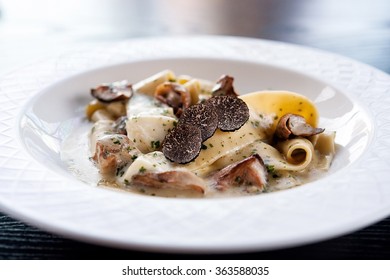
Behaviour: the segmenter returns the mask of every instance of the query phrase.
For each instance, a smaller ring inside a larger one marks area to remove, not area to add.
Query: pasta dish
[[[86,116],[93,124],[89,134],[89,145],[90,159],[99,171],[100,184],[116,187],[134,192],[160,196],[179,197],[211,197],[249,195],[291,188],[316,179],[327,172],[335,154],[335,133],[318,127],[319,115],[314,103],[304,96],[290,91],[276,91],[272,90],[238,94],[233,84],[234,78],[228,75],[223,75],[215,82],[185,75],[177,75],[168,69],[136,83],[121,81],[99,85],[90,90],[94,99],[85,107]]]

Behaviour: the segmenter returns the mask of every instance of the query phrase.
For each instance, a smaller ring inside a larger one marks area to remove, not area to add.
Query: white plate
[[[106,46],[72,52],[49,61],[30,66],[0,79],[1,110],[0,143],[0,204],[2,211],[46,230],[80,240],[123,248],[179,252],[232,252],[262,250],[286,247],[318,241],[354,231],[390,215],[390,113],[390,77],[384,73],[355,61],[329,53],[288,44],[252,39],[225,37],[176,37],[131,40]],[[168,67],[176,72],[214,80],[224,73],[233,75],[240,93],[269,88],[295,91],[306,95],[317,103],[321,116],[321,125],[338,131],[336,140],[340,148],[328,176],[320,180],[289,190],[255,196],[224,199],[173,199],[143,196],[99,188],[83,183],[72,176],[60,158],[61,143],[79,124],[84,105],[89,99],[89,88],[98,83],[126,78],[135,81]]]

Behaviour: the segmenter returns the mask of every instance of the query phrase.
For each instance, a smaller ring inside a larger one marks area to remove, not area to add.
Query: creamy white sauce
[[[251,195],[259,193],[256,190],[250,191],[247,186],[233,187],[224,191],[220,191],[213,187],[213,183],[212,176],[204,178],[208,186],[205,195],[192,191],[180,191],[173,189],[160,189],[136,186],[129,186],[116,182],[106,182],[102,180],[97,167],[95,166],[90,158],[89,135],[92,125],[89,121],[80,122],[81,125],[75,128],[67,138],[63,141],[61,151],[61,158],[67,165],[70,172],[81,181],[93,186],[108,187],[122,190],[128,192],[136,193],[154,196],[171,197],[229,197]],[[328,172],[317,168],[327,160],[325,156],[317,155],[316,160],[312,162],[310,166],[303,172],[293,172],[289,171],[270,173],[267,187],[263,192],[272,192],[292,188],[318,179],[324,176]]]
[[[116,177],[116,180],[111,182],[103,181],[99,173],[98,169],[91,160],[90,139],[90,133],[93,123],[83,121],[80,126],[76,127],[66,139],[62,142],[61,158],[67,165],[70,172],[81,181],[94,186],[110,187],[130,192],[167,197],[225,197],[251,195],[261,193],[254,187],[248,186],[230,187],[223,191],[218,190],[213,179],[213,174],[217,171],[211,169],[211,173],[203,177],[207,187],[204,195],[194,191],[179,191],[175,189],[161,189],[146,187],[134,186],[123,182],[123,177],[128,167],[124,168],[124,172]],[[309,182],[316,180],[324,176],[331,160],[330,155],[324,156],[316,152],[312,161],[308,167],[303,171],[298,172],[294,171],[282,171],[278,170],[269,172],[267,186],[263,192],[271,192],[288,189]],[[154,99],[150,96],[136,93],[132,98],[127,107],[127,115],[131,117],[154,116],[168,116],[174,118],[172,109],[164,105],[157,105]],[[259,135],[266,137],[263,131],[272,125],[275,115],[258,115],[251,112],[248,122],[252,129],[259,129]],[[172,163],[170,166],[174,168],[183,167]],[[213,147],[217,150],[222,147]],[[269,162],[264,157],[264,162]]]
[[[82,181],[91,185],[97,185],[100,180],[99,172],[90,159],[89,136],[89,132],[92,126],[91,122],[83,121],[85,122],[80,122],[80,126],[77,126],[63,142],[60,155],[62,160],[66,163],[70,172],[78,179]]]

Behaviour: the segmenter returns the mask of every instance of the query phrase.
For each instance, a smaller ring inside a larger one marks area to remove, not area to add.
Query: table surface
[[[171,35],[191,35],[208,34],[242,36],[282,41],[319,48],[346,56],[371,65],[390,74],[390,0],[244,0],[240,1],[226,0],[215,0],[211,1],[193,0],[181,1],[177,0],[113,1],[107,0],[99,1],[99,7],[92,1],[63,0],[50,2],[42,0],[2,0],[0,4],[0,75],[11,71],[49,55],[55,55],[75,47],[79,44],[107,42],[137,37]],[[378,223],[351,234],[322,242],[288,249],[242,254],[207,255],[190,255],[166,254],[113,249],[70,240],[40,230],[0,213],[0,258],[5,259],[190,259],[198,258],[244,259],[390,259],[390,217]],[[21,5],[27,8],[21,10]]]

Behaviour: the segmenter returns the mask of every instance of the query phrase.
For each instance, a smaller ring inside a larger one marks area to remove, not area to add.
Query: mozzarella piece
[[[154,96],[155,90],[157,86],[165,82],[175,80],[176,78],[174,73],[170,70],[164,70],[160,72],[141,81],[135,84],[134,84],[133,88],[135,92],[139,92],[150,96]]]
[[[100,120],[96,122],[95,122],[90,131],[89,140],[90,140],[89,144],[90,150],[90,154],[92,157],[95,153],[97,140],[101,137],[107,134],[112,134],[113,132],[113,124],[114,122],[110,120]]]
[[[155,100],[153,97],[142,94],[136,93],[129,101],[127,105],[127,116],[129,117],[151,115],[163,115],[167,116],[174,117],[173,109],[170,107]]]
[[[121,179],[122,179],[124,184],[129,184],[131,181],[133,176],[140,173],[153,172],[162,172],[172,170],[174,167],[169,160],[166,159],[162,152],[156,151],[154,152],[148,153],[140,156],[129,166],[124,175]]]
[[[126,123],[126,128],[129,139],[133,141],[136,148],[140,150],[143,153],[147,153],[156,150],[162,143],[168,131],[173,128],[177,121],[174,116],[172,108],[156,102],[153,97],[138,93],[136,93],[128,103],[127,108],[128,121]]]
[[[143,153],[147,153],[159,149],[166,135],[176,124],[176,119],[171,117],[158,115],[130,117],[127,122],[126,125],[127,134],[130,140],[132,140],[136,148],[140,150]]]

